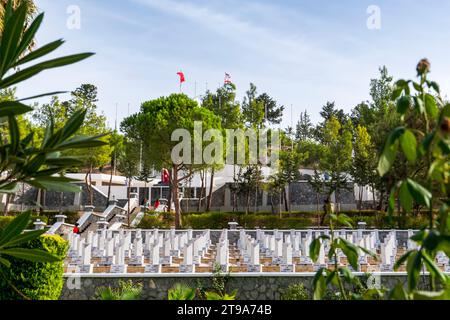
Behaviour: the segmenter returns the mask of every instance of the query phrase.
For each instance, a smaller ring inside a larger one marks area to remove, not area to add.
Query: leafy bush
[[[168,300],[194,300],[196,293],[196,289],[188,286],[184,284],[177,283],[173,288],[169,289],[168,294]]]
[[[103,287],[98,289],[97,294],[97,298],[101,300],[139,300],[142,293],[143,286],[140,282],[135,284],[130,280],[126,282],[123,281],[119,281],[119,288],[115,289],[108,287]]]
[[[171,224],[170,221],[164,220],[157,216],[146,215],[141,221],[138,226],[138,228],[144,229],[161,228],[170,228]]]
[[[14,218],[15,217],[9,216],[0,216],[0,230],[1,230],[9,224]]]
[[[207,292],[205,293],[206,297],[206,300],[236,300],[237,290],[235,290],[230,294],[227,293],[221,294],[214,292]]]
[[[76,211],[66,211],[61,213],[67,217],[65,221],[65,222],[71,224],[75,224],[78,220],[80,218],[80,214]],[[48,224],[53,224],[57,221],[56,220],[55,216],[60,214],[60,212],[58,211],[44,211],[41,215],[42,218],[47,219]]]
[[[11,265],[10,268],[4,266],[0,266],[0,270],[4,275],[6,279],[0,278],[0,300],[12,300],[29,298],[35,300],[57,300],[61,293],[63,285],[63,262],[69,247],[68,242],[56,235],[43,235],[38,238],[28,242],[20,247],[30,249],[40,249],[52,254],[62,261],[52,263],[32,262],[16,258],[10,258]],[[18,293],[16,289],[20,291],[24,296]],[[15,285],[13,289],[9,284]]]
[[[43,216],[31,216],[30,220],[26,228],[27,229],[34,229],[34,222],[39,219],[40,220],[46,223],[47,223],[48,220],[47,217]],[[0,231],[14,219],[14,216],[0,216]]]
[[[293,284],[289,286],[286,290],[284,290],[281,296],[281,300],[310,300],[311,298],[310,292],[305,287],[302,283],[296,283],[298,284]]]

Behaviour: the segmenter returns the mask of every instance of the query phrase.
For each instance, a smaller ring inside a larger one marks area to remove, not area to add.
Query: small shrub
[[[342,293],[338,291],[340,290],[335,290],[327,289],[325,294],[323,298],[323,300],[344,300],[343,296],[340,294]]]
[[[297,284],[290,285],[286,290],[285,289],[281,295],[281,300],[310,300],[311,296],[309,292],[301,282]]]
[[[184,284],[177,283],[173,288],[169,289],[168,294],[168,300],[194,300],[194,299],[196,295],[196,289],[188,286]]]
[[[1,230],[9,224],[14,218],[15,217],[9,216],[0,216],[0,230]]]
[[[170,228],[171,224],[166,220],[160,219],[162,218],[158,216],[146,215],[141,221],[138,226],[138,228],[144,229],[161,228],[161,229],[166,228]]]
[[[19,300],[27,298],[34,300],[55,300],[59,299],[63,286],[63,262],[69,247],[68,242],[56,235],[42,235],[42,236],[23,245],[23,248],[44,250],[52,254],[61,259],[61,262],[45,263],[31,262],[15,258],[10,258],[11,268],[0,267],[6,277],[7,281],[0,277],[0,300]],[[9,282],[24,295],[22,295],[9,286]]]
[[[214,292],[205,292],[206,300],[236,300],[237,290],[235,290],[230,294],[226,294],[228,293],[221,294]]]
[[[139,300],[141,296],[143,286],[140,282],[135,284],[130,280],[126,282],[122,281],[119,281],[119,288],[115,289],[108,287],[103,287],[98,289],[97,294],[97,298],[101,300]]]
[[[69,224],[73,224],[77,222],[80,218],[80,214],[76,211],[66,211],[61,213],[66,216],[65,222]],[[42,220],[41,218],[45,218],[48,223],[49,224],[53,224],[57,221],[56,220],[55,216],[60,214],[60,212],[58,211],[43,211],[45,212],[41,213],[39,218]]]

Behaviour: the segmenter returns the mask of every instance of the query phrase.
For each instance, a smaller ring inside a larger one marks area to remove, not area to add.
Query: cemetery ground
[[[318,270],[332,268],[337,265],[352,272],[353,277],[344,290],[356,297],[368,295],[381,300],[381,291],[406,281],[406,264],[402,263],[396,266],[396,262],[408,251],[416,248],[417,244],[410,239],[419,229],[377,228],[369,227],[362,217],[382,214],[374,211],[356,211],[347,213],[360,223],[356,229],[340,226],[333,230],[323,226],[317,226],[314,213],[299,212],[283,213],[281,218],[270,213],[249,214],[241,213],[208,213],[186,215],[186,221],[193,221],[191,215],[202,217],[206,219],[194,227],[188,225],[183,229],[174,229],[172,214],[147,212],[140,224],[135,228],[123,227],[113,231],[106,219],[100,219],[80,235],[71,232],[71,221],[81,221],[74,212],[69,222],[63,214],[46,220],[46,213],[29,224],[27,228],[47,228],[48,235],[41,240],[49,249],[65,258],[62,264],[19,262],[9,276],[16,284],[17,289],[34,299],[89,300],[97,299],[112,300],[134,299],[205,300],[308,300],[314,298],[314,278]],[[329,256],[331,234],[365,249],[358,250],[356,257],[347,256],[342,249],[334,258]],[[24,270],[28,270],[33,277],[47,277],[37,287],[17,277]],[[443,253],[436,257],[436,262],[443,273],[450,272],[449,260]],[[324,299],[338,300],[342,297],[337,287],[330,287],[324,294]],[[301,228],[296,224],[280,226],[278,220],[292,223],[292,219],[310,219],[308,224]],[[21,298],[19,294],[5,287],[1,299]],[[254,215],[258,224],[245,227],[239,224]],[[419,286],[425,290],[428,286],[428,277],[425,273],[421,278]],[[325,240],[316,253],[311,249],[317,238]],[[215,228],[203,228],[201,223],[212,224]],[[271,219],[272,224],[260,225],[267,218]]]

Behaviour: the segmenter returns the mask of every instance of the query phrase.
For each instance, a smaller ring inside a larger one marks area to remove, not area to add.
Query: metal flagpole
[[[114,166],[113,171],[115,176],[116,174],[116,165],[117,159],[116,148],[114,148]],[[115,118],[115,133],[117,133],[117,115],[118,107],[118,103],[116,103]]]
[[[294,130],[293,125],[293,106],[291,103],[291,130],[292,130],[291,134],[292,134]],[[291,136],[291,148],[293,149],[291,149],[293,152],[294,148],[294,142]]]

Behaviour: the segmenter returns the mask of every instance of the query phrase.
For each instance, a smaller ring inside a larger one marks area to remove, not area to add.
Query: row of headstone
[[[99,259],[98,265],[111,268],[110,272],[115,273],[125,273],[127,266],[143,266],[146,257],[150,260],[149,272],[158,272],[161,264],[171,265],[173,257],[181,257],[180,248],[190,250],[192,254],[184,254],[186,260],[191,256],[198,257],[199,253],[205,251],[209,244],[209,231],[193,240],[192,237],[192,229],[177,235],[173,229],[166,235],[157,229],[150,231],[141,232],[141,230],[131,231],[120,230],[119,232],[113,232],[103,229],[95,232],[89,231],[86,238],[82,238],[78,235],[72,233],[67,236],[70,244],[69,255],[72,264],[76,265],[81,273],[85,273],[92,272],[92,266],[91,259],[95,258]],[[192,265],[192,261],[184,261],[186,265]],[[129,260],[125,265],[125,259]]]
[[[128,267],[143,267],[145,273],[160,273],[162,267],[177,265],[180,273],[190,273],[195,272],[196,268],[203,265],[204,259],[220,265],[223,271],[228,271],[231,264],[229,231],[223,229],[215,246],[215,256],[213,260],[206,258],[206,254],[212,252],[211,234],[209,229],[194,237],[192,230],[177,231],[174,229],[168,230],[125,230],[113,231],[102,229],[95,232],[90,231],[83,238],[75,234],[68,234],[70,246],[69,252],[70,264],[75,265],[79,273],[91,273],[94,265],[107,268],[112,273],[126,273]],[[261,272],[263,265],[270,266],[279,266],[281,272],[294,272],[296,263],[312,266],[314,270],[335,262],[334,258],[328,259],[327,254],[330,244],[327,237],[323,237],[317,261],[313,262],[309,254],[309,248],[312,241],[316,238],[322,236],[332,236],[329,230],[282,231],[275,230],[271,232],[256,229],[256,237],[251,235],[244,230],[240,230],[236,245],[241,259],[237,266],[245,265],[249,272]],[[396,260],[399,246],[396,231],[384,232],[382,242],[378,230],[355,231],[339,230],[334,232],[333,237],[341,237],[374,253],[379,253],[380,259],[380,271],[392,271]],[[444,255],[437,255],[437,262],[449,270],[449,258]],[[368,264],[368,254],[360,250],[359,264]],[[407,250],[417,248],[417,244],[410,240],[405,242]],[[342,259],[346,255],[338,249],[337,259]],[[411,229],[408,233],[409,239],[414,234]]]
[[[300,258],[300,264],[313,265],[315,270],[326,265],[326,254],[329,248],[329,241],[324,237],[319,252],[317,262],[313,263],[309,255],[309,248],[311,243],[314,239],[323,235],[330,237],[331,233],[329,230],[317,231],[309,230],[305,232],[299,232],[292,230],[288,233],[283,233],[277,230],[267,233],[261,230],[257,230],[255,240],[261,247],[261,253],[268,257],[272,257],[272,264],[281,266],[281,269],[291,270],[284,267],[293,265],[293,258]],[[396,231],[389,232],[385,237],[383,242],[380,242],[379,234],[377,230],[363,232],[363,230],[352,231],[344,230],[339,231],[334,231],[334,237],[341,237],[352,243],[356,244],[374,253],[381,251],[381,265],[382,271],[392,271],[397,251],[397,236]],[[238,243],[244,257],[248,254],[249,245],[253,240],[241,229]],[[369,254],[361,250],[359,258],[359,264],[368,264],[368,260]],[[416,247],[415,243],[408,241],[408,249],[412,249]],[[339,248],[338,253],[338,259],[344,258],[344,254]],[[412,234],[412,229],[408,233],[408,239]],[[329,259],[328,263],[334,263],[334,259]]]

